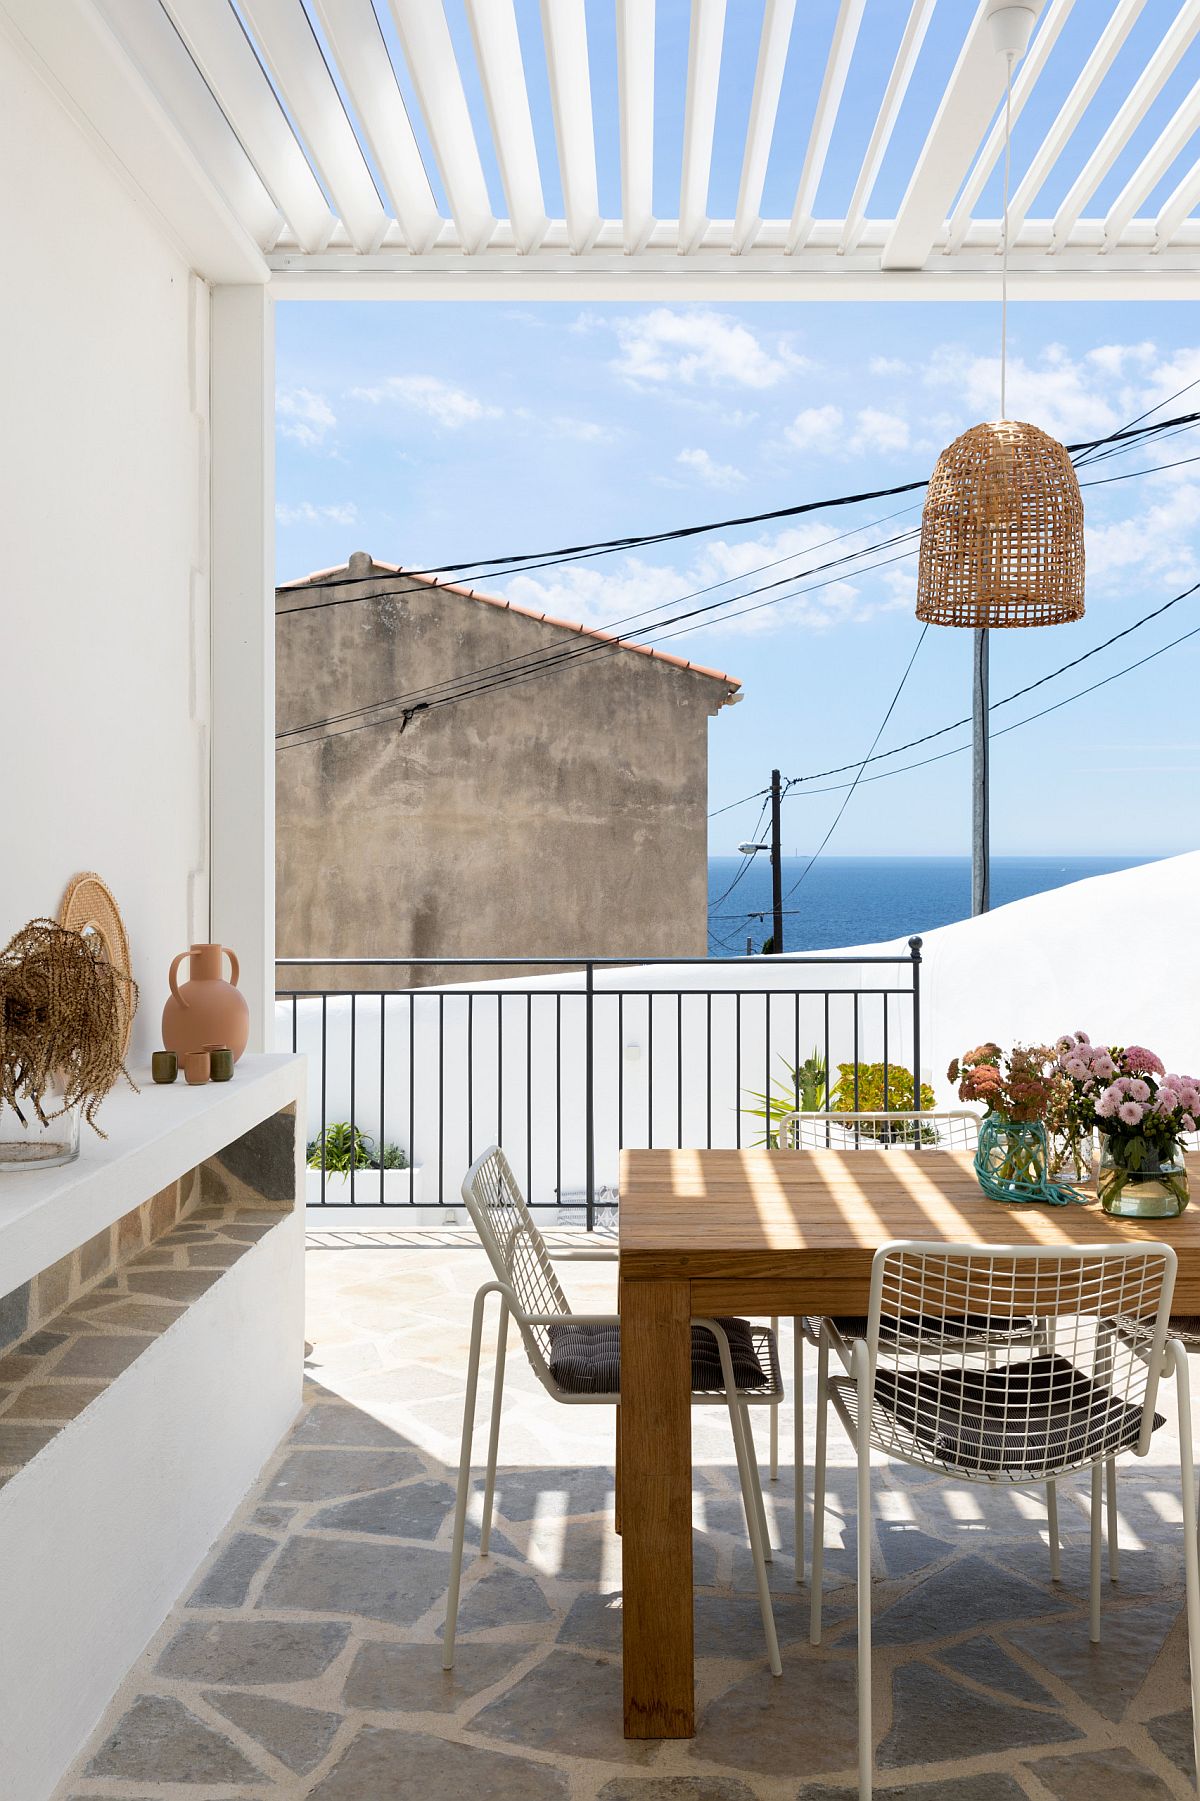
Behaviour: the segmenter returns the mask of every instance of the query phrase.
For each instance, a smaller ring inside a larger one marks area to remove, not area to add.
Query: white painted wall
[[[580,976],[486,985],[471,1003],[471,1059],[475,1070],[470,1123],[467,1110],[468,1022],[466,992],[423,990],[413,1004],[411,1057],[408,997],[386,999],[386,1051],[380,1070],[380,998],[364,995],[352,1006],[346,998],[312,999],[297,1003],[296,1046],[308,1055],[308,1117],[313,1135],[322,1121],[355,1120],[361,1130],[396,1141],[423,1167],[423,1200],[454,1203],[472,1152],[498,1136],[538,1202],[553,1200],[557,1185],[578,1190],[584,1178],[584,1008]],[[1050,891],[924,935],[921,972],[921,1071],[942,1106],[956,1100],[944,1073],[951,1057],[990,1037],[1003,1044],[1051,1039],[1080,1028],[1099,1041],[1147,1043],[1174,1069],[1200,1072],[1200,991],[1195,948],[1200,941],[1200,851]],[[597,1182],[616,1182],[618,1094],[623,1089],[626,1145],[648,1143],[648,1072],[654,1069],[654,1144],[681,1142],[677,1095],[682,1068],[682,1144],[735,1144],[739,1097],[763,1088],[766,1069],[780,1079],[779,1055],[824,1046],[824,1004],[810,990],[831,986],[908,988],[909,970],[854,959],[907,953],[907,940],[829,953],[851,959],[847,964],[714,963],[598,972],[594,1030]],[[912,1067],[911,1011],[905,994],[889,1001],[888,1061]],[[854,1056],[853,1003],[843,996],[830,1001],[830,1065]],[[864,1062],[882,1057],[882,1001],[863,998],[859,1008],[858,1054]],[[742,999],[740,1059],[733,989],[771,988],[769,1048],[763,996]],[[497,991],[504,989],[502,1116],[497,1116]],[[292,1048],[292,1003],[277,1005],[277,1047]],[[367,1173],[354,1182],[358,1203],[378,1199],[378,1178]],[[651,1046],[647,1000],[629,992],[660,989]],[[742,1142],[752,1144],[762,1128],[743,1113]],[[561,1061],[563,1108],[554,1109],[556,1066]],[[670,990],[683,990],[682,1031]],[[542,991],[529,1005],[512,987]],[[625,994],[618,1030],[617,994]],[[710,1007],[701,990],[716,990]]]
[[[4,854],[0,858],[0,942],[32,915],[56,914],[68,878],[94,868],[110,883],[125,917],[144,1006],[135,1027],[134,1054],[141,1060],[156,1043],[170,957],[207,931],[208,520],[207,501],[208,293],[5,35],[0,34],[0,166],[8,172],[4,197],[6,240],[22,247],[0,282],[0,333],[5,360],[0,466],[3,519],[0,655],[6,761]]]

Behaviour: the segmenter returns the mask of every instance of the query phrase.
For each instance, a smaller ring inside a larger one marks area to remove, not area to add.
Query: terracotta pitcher
[[[216,1045],[229,1046],[235,1061],[243,1054],[249,1034],[248,1004],[235,985],[239,975],[238,959],[233,951],[218,944],[195,944],[174,958],[169,975],[171,994],[163,1008],[162,1039],[164,1047],[181,1056]],[[190,958],[190,979],[178,986],[176,977],[182,963]],[[229,956],[232,982],[223,978],[222,957]]]

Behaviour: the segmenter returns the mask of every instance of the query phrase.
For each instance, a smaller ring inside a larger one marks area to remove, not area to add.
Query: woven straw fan
[[[75,877],[68,885],[60,908],[59,922],[63,927],[99,937],[109,964],[126,977],[120,983],[122,1022],[120,1054],[123,1061],[130,1041],[136,1001],[131,972],[129,941],[115,898],[103,879],[94,872],[86,872]]]

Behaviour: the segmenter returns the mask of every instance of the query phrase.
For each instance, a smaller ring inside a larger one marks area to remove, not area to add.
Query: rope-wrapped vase
[[[1084,615],[1084,555],[1083,506],[1075,470],[1064,447],[1043,431],[1027,423],[1005,420],[971,427],[943,451],[930,479],[922,522],[916,615],[929,623],[981,629],[1050,625],[1074,621]]]

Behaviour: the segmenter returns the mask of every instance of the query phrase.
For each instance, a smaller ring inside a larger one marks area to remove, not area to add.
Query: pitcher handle
[[[225,946],[225,953],[229,958],[231,969],[231,979],[233,986],[237,987],[239,980],[240,969],[239,961],[235,952],[230,948]]]
[[[185,950],[174,958],[171,964],[169,974],[169,985],[172,994],[182,1007],[187,1008],[190,1002],[181,994],[177,984],[177,972],[182,962],[190,956],[190,950]]]

